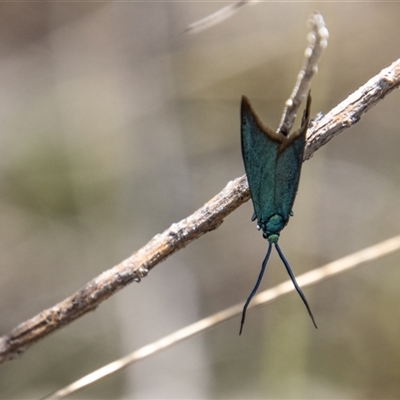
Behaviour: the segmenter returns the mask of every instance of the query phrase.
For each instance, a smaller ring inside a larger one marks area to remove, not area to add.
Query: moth
[[[267,253],[262,263],[261,270],[255,285],[244,305],[241,320],[240,335],[243,329],[247,308],[257,291],[262,280],[273,244],[291,279],[295,288],[305,305],[315,327],[317,328],[314,317],[304,294],[298,284],[288,262],[284,256],[278,243],[280,233],[287,224],[289,219],[293,215],[292,209],[298,188],[306,140],[306,134],[309,123],[309,118],[311,102],[311,97],[308,93],[306,106],[303,114],[300,128],[291,134],[286,135],[274,131],[263,124],[254,111],[247,97],[243,96],[241,104],[241,150],[254,210],[252,221],[257,220],[257,228],[261,230],[265,239],[269,242]]]

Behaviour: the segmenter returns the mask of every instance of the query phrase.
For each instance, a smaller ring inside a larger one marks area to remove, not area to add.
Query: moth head
[[[271,234],[268,236],[265,234],[263,234],[264,238],[266,238],[269,242],[270,244],[275,243],[277,243],[279,239],[279,234]]]

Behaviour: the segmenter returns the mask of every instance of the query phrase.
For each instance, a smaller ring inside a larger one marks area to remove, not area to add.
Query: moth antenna
[[[303,302],[306,307],[309,314],[316,329],[318,328],[311,310],[306,298],[300,287],[297,283],[294,275],[288,262],[284,256],[277,242],[276,244],[275,242],[275,246],[278,253],[287,271],[296,290],[300,296]]]
[[[239,335],[241,335],[243,328],[245,320],[246,312],[247,308],[250,303],[251,299],[253,298],[257,291],[259,287],[263,277],[266,267],[269,258],[271,253],[272,247],[271,243],[269,243],[269,246],[265,257],[262,263],[261,269],[255,285],[244,305],[242,313],[241,323]]]

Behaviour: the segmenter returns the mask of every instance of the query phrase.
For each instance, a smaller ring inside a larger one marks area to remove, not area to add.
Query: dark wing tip
[[[241,113],[249,113],[247,112],[252,111],[252,108],[249,99],[244,95],[242,95],[241,102]]]
[[[248,98],[243,94],[241,104],[241,114],[242,128],[246,122],[256,126],[268,139],[273,141],[277,143],[282,143],[285,139],[284,135],[279,134],[266,126],[263,123],[254,110]]]
[[[308,93],[306,105],[303,113],[301,125],[302,125],[303,128],[306,124],[306,130],[308,127],[310,115],[310,112],[312,99],[311,94],[311,89]]]

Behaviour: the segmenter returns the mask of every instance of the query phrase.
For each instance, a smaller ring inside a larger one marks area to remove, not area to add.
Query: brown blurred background
[[[226,3],[200,2],[36,3],[0,3],[0,328],[3,335],[21,322],[61,300],[144,245],[153,236],[193,212],[224,187],[228,181],[244,173],[240,150],[239,106],[241,94],[246,94],[268,127],[276,127],[299,70],[306,45],[306,19],[316,8],[323,14],[331,37],[312,87],[313,97],[312,114],[328,111],[400,55],[400,3],[260,3],[246,7],[230,19],[198,35],[181,34],[189,24],[221,8]],[[132,399],[269,398],[310,398],[343,399],[400,398],[400,254],[395,254],[305,290],[320,329],[315,330],[296,293],[248,314],[243,336],[238,337],[238,318],[142,362],[78,394],[76,398]],[[32,347],[19,359],[0,366],[0,399],[39,398],[130,352],[203,317],[245,300],[257,277],[268,244],[250,221],[253,207],[248,203],[229,216],[218,230],[207,235],[158,266],[140,285],[132,284],[95,311]],[[279,243],[297,275],[400,233],[400,160],[400,91],[395,91],[364,116],[358,124],[329,143],[305,163],[292,218]],[[288,279],[281,263],[273,253],[261,289]]]

